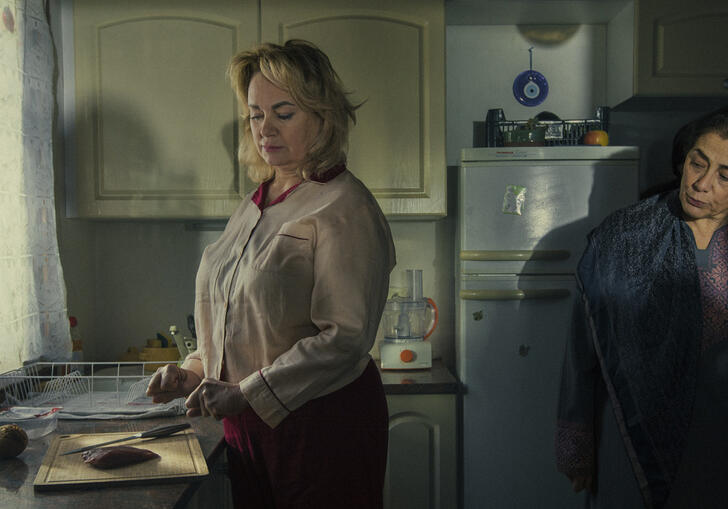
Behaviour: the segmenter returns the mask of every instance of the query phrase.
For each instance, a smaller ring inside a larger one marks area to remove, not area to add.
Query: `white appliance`
[[[384,338],[380,344],[381,369],[429,369],[432,365],[432,353],[431,344],[427,339],[432,333],[437,325],[438,317],[437,307],[433,300],[423,296],[422,285],[422,269],[417,269],[406,269],[408,288],[406,296],[399,296],[389,299],[386,304],[382,315],[381,326],[384,333]]]
[[[561,365],[577,295],[575,269],[586,244],[586,234],[611,212],[638,200],[638,149],[634,147],[575,147],[479,148],[462,150],[459,178],[456,303],[457,371],[464,386],[463,407],[463,496],[465,509],[504,508],[565,509],[583,507],[583,495],[574,494],[567,479],[555,469],[554,438]]]

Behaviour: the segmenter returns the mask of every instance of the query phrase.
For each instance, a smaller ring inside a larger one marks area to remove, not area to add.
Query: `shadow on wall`
[[[177,209],[172,198],[196,198],[200,196],[228,196],[232,190],[236,195],[241,188],[236,151],[238,130],[236,122],[232,121],[220,126],[219,131],[204,125],[187,139],[177,137],[165,123],[153,117],[136,103],[117,97],[110,97],[106,95],[100,109],[94,108],[92,112],[93,121],[88,125],[94,135],[93,157],[98,165],[96,192],[99,199],[134,200],[158,199],[157,207],[160,214],[164,215],[165,199],[169,197],[169,206],[172,213]],[[214,139],[223,146],[215,151],[204,148],[216,146],[207,139]],[[190,200],[189,206],[194,209],[199,200]],[[207,170],[208,165],[215,169]]]
[[[639,146],[640,152],[640,168],[639,189],[641,197],[646,197],[671,187],[675,178],[672,169],[671,155],[673,139],[676,133],[684,124],[727,104],[725,99],[697,98],[672,99],[668,98],[650,100],[643,100],[635,104],[619,105],[611,111],[609,132],[611,145]]]
[[[580,30],[580,25],[518,25],[517,28],[520,34],[530,43],[537,47],[555,47],[565,43],[573,37]]]

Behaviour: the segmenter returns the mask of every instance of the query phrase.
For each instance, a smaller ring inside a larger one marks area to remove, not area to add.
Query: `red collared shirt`
[[[295,189],[301,184],[300,182],[285,191],[269,204],[265,206],[265,201],[272,179],[260,184],[252,196],[251,199],[259,208],[261,210],[281,202]],[[313,175],[309,178],[312,181],[321,183],[325,183],[331,180],[346,170],[346,166],[342,163],[331,168],[320,175]]]

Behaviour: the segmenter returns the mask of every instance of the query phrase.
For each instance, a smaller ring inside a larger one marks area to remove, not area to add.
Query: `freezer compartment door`
[[[569,481],[555,470],[554,437],[561,366],[566,340],[569,336],[577,287],[573,276],[553,277],[542,276],[520,277],[495,276],[459,280],[458,291],[458,370],[465,387],[463,402],[463,453],[465,509],[482,508],[485,500],[492,507],[559,509],[583,507],[583,498],[573,493]]]
[[[469,163],[461,165],[459,180],[458,257],[461,273],[573,273],[586,244],[586,235],[611,212],[638,200],[638,182],[637,161],[551,161],[547,164],[537,161],[503,161],[496,163]]]

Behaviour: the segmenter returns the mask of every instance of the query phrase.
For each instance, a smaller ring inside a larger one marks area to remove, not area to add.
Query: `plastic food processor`
[[[427,339],[437,326],[438,316],[437,306],[433,300],[422,296],[422,270],[409,268],[406,272],[408,291],[407,295],[401,296],[396,295],[387,301],[383,312],[381,325],[384,333],[384,337],[380,344],[381,369],[424,369],[432,367],[432,349],[431,344]]]

